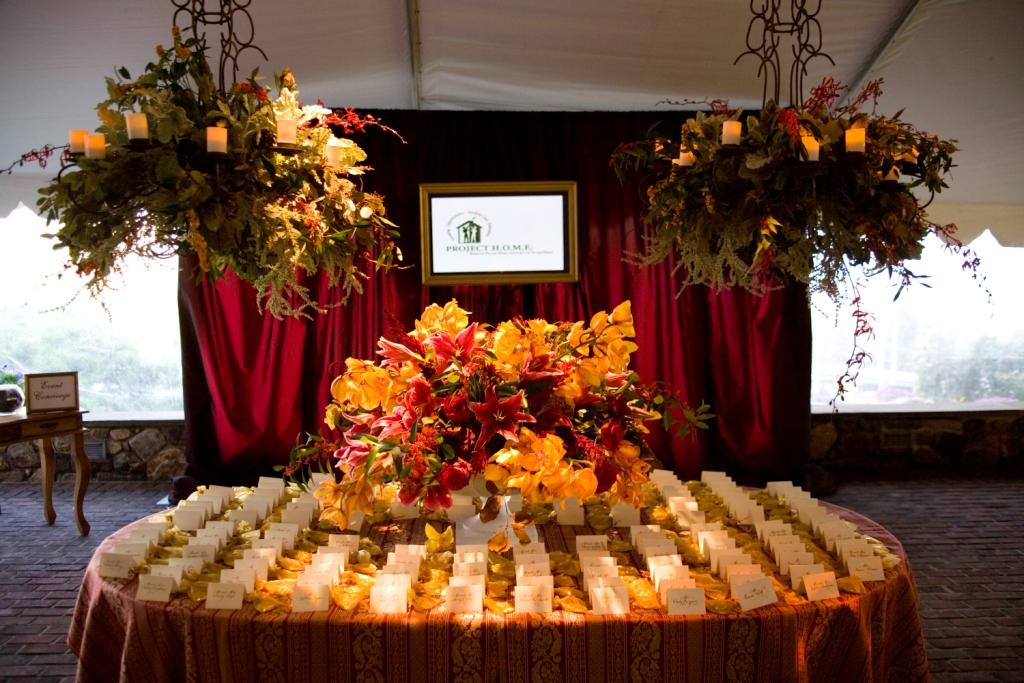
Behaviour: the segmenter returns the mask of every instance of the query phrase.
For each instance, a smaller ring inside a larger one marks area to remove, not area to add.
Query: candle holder
[[[298,144],[288,143],[276,143],[273,147],[274,152],[286,156],[292,156],[297,155],[300,151]]]
[[[153,148],[157,146],[150,138],[134,138],[128,140],[127,146],[134,151],[145,151]]]

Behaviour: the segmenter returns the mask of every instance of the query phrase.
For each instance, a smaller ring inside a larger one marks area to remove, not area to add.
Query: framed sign
[[[421,239],[422,278],[425,285],[477,284],[519,284],[549,282],[570,282],[578,280],[577,262],[576,183],[570,181],[544,182],[443,183],[420,185]]]
[[[78,372],[66,372],[64,373],[52,373],[24,374],[27,414],[43,412],[68,411],[79,411]]]

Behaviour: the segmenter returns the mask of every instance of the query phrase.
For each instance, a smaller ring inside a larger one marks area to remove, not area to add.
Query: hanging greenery
[[[272,100],[256,71],[225,93],[217,88],[200,39],[183,40],[175,29],[173,48],[156,47],[157,58],[134,81],[124,67],[107,80],[108,99],[96,107],[109,146],[104,158],[76,158],[77,170],[65,170],[42,190],[38,204],[48,221],[62,225],[53,236],[58,247],[68,248],[71,266],[88,279],[88,289],[95,294],[102,290],[130,253],[159,258],[179,253],[196,254],[203,278],[216,281],[230,271],[256,288],[260,307],[276,317],[308,315],[333,303],[314,300],[302,276],[322,271],[340,292],[337,302],[344,302],[352,291],[360,292],[369,266],[388,269],[398,257],[396,226],[387,219],[383,198],[360,187],[366,154],[351,138],[334,136],[333,130],[347,135],[373,125],[392,132],[373,117],[299,104],[297,85],[288,70],[274,77],[280,96]],[[141,112],[147,117],[150,139],[129,141],[124,112]],[[277,121],[284,119],[297,121],[296,143],[291,148],[276,145]],[[207,127],[227,128],[226,154],[207,151]]]

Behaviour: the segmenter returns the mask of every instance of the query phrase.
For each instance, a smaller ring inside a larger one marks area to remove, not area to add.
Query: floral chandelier
[[[917,129],[898,115],[887,117],[873,112],[882,80],[869,82],[860,93],[839,105],[848,88],[829,78],[802,98],[803,79],[812,58],[832,59],[822,51],[821,27],[816,18],[822,2],[791,0],[788,21],[782,21],[781,0],[751,3],[753,14],[747,33],[747,48],[736,61],[752,54],[760,60],[758,75],[764,80],[762,111],[745,117],[722,100],[711,101],[711,114],[700,113],[683,124],[678,141],[655,136],[618,147],[611,161],[621,177],[629,169],[648,173],[646,222],[651,229],[644,252],[633,257],[644,266],[672,257],[682,287],[701,284],[717,288],[740,287],[759,295],[795,279],[839,302],[852,282],[848,267],[861,264],[874,273],[884,271],[901,277],[901,289],[916,277],[906,262],[919,258],[926,235],[936,233],[966,258],[964,266],[975,270],[978,261],[953,236],[957,226],[931,222],[925,211],[933,196],[945,187],[956,143]],[[779,105],[780,43],[785,35],[792,41],[789,106]],[[915,192],[928,193],[928,201],[921,201]],[[870,102],[871,112],[860,110]]]
[[[172,0],[176,8],[172,48],[156,47],[156,57],[135,80],[125,67],[107,81],[108,98],[96,107],[102,124],[95,133],[72,130],[60,175],[42,190],[38,205],[47,218],[63,225],[52,237],[69,250],[70,266],[88,278],[87,286],[94,295],[103,290],[129,254],[161,258],[179,253],[196,254],[202,276],[215,281],[229,270],[256,288],[259,306],[276,317],[305,315],[325,309],[325,302],[317,302],[303,283],[303,274],[325,273],[332,287],[341,287],[343,302],[352,291],[361,292],[367,265],[388,269],[400,255],[395,244],[396,226],[387,220],[383,198],[360,187],[366,155],[347,135],[373,125],[395,133],[372,117],[345,110],[300,105],[295,81],[289,70],[274,76],[279,95],[273,100],[255,72],[238,82],[238,56],[249,49],[267,56],[252,43],[253,28],[246,1],[219,0],[219,9],[207,10],[204,0]],[[205,25],[221,26],[219,76],[217,83],[206,57]],[[54,148],[21,157],[43,161]]]

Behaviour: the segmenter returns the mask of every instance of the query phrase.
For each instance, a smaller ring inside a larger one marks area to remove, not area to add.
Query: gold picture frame
[[[577,232],[577,190],[575,181],[510,181],[506,182],[428,183],[420,185],[420,214],[422,281],[424,285],[507,284],[525,284],[578,281]]]

